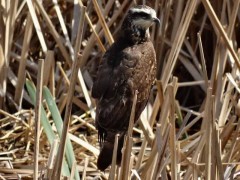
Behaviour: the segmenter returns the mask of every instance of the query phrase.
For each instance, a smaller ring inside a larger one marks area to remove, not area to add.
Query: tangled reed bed
[[[134,1],[130,2],[126,0],[92,1],[71,0],[65,1],[45,0],[7,1],[1,1],[0,38],[0,172],[0,179],[55,179],[59,178],[68,179],[159,179],[238,179],[240,158],[239,127],[240,106],[239,99],[239,73],[240,21],[239,0],[216,0],[210,1],[206,0],[170,1],[165,0],[149,1]],[[151,37],[156,50],[158,63],[158,73],[148,105],[137,124],[133,127],[133,133],[128,134],[124,152],[125,161],[122,168],[116,167],[114,161],[110,169],[105,172],[97,171],[96,160],[99,153],[99,145],[97,139],[97,132],[94,126],[95,108],[95,103],[90,94],[91,87],[96,75],[98,64],[104,51],[112,44],[127,10],[136,3],[140,4],[145,3],[155,9],[161,21],[161,26],[151,28]],[[61,162],[63,162],[63,169],[59,171]],[[66,156],[63,148],[66,144]]]

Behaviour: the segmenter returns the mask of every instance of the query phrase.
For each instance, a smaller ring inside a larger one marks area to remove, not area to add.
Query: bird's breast
[[[124,50],[124,58],[121,63],[122,71],[126,84],[129,88],[130,89],[132,94],[136,91],[138,91],[138,100],[140,101],[144,100],[144,98],[148,97],[151,87],[155,78],[156,70],[156,59],[155,52],[153,46],[149,43],[135,45],[129,48]]]

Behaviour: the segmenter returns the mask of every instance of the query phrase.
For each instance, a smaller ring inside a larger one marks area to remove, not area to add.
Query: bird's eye
[[[150,17],[150,15],[144,12],[140,12],[139,11],[138,16],[144,19],[149,19]]]

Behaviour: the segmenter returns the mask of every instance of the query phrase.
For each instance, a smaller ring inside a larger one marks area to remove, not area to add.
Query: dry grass
[[[0,18],[0,179],[61,179],[174,179],[240,179],[240,145],[239,141],[240,131],[240,105],[239,100],[240,90],[239,86],[240,50],[240,12],[239,8],[240,0],[214,0],[210,2],[206,0],[188,0],[170,1],[166,0],[146,1],[129,1],[125,0],[93,1],[70,0],[66,1],[46,0],[42,3],[38,0],[14,1],[1,1]],[[134,127],[131,120],[123,151],[122,169],[116,166],[116,157],[113,158],[112,166],[104,172],[97,171],[96,160],[99,153],[99,145],[97,139],[97,132],[94,126],[95,108],[95,103],[90,94],[90,89],[96,75],[97,67],[102,55],[113,42],[126,11],[136,3],[140,4],[146,3],[155,9],[161,21],[161,27],[151,27],[151,37],[156,50],[158,63],[158,76],[150,97],[149,103],[140,120]]]

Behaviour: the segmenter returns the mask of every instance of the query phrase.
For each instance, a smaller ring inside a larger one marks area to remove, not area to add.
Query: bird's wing
[[[124,60],[128,58],[128,54],[125,52],[118,49],[118,45],[114,44],[105,54],[102,59],[101,63],[99,66],[97,77],[93,85],[92,90],[92,97],[98,99],[103,98],[101,97],[109,98],[114,97],[116,93],[116,92],[119,88],[124,82],[127,78],[126,74],[128,70],[123,62],[124,62]],[[134,61],[134,58],[130,57],[131,61]]]
[[[95,81],[92,88],[92,97],[98,99],[99,99],[103,96],[107,89],[110,85],[109,81],[110,83],[112,80],[112,76],[111,78],[112,73],[112,69],[108,64],[107,60],[104,56],[99,67],[96,80]]]

